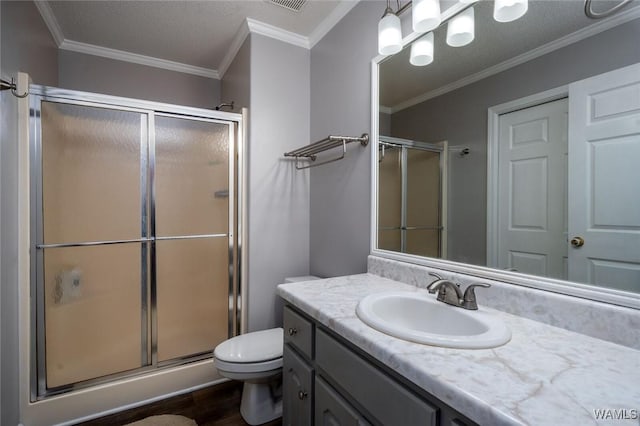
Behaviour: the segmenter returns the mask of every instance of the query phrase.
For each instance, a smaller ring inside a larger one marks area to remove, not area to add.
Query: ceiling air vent
[[[307,0],[267,0],[267,2],[274,4],[293,11],[300,12],[303,7],[306,4]]]

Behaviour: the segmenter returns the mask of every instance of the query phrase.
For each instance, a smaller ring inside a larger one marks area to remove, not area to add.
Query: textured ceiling
[[[309,0],[300,12],[291,11],[262,0],[211,0],[207,1],[49,1],[51,8],[66,39],[212,69],[217,69],[245,18],[248,17],[308,37],[341,1],[330,0]]]
[[[481,2],[475,5],[475,40],[467,46],[455,48],[448,46],[445,41],[446,33],[446,25],[439,28],[435,33],[434,62],[426,67],[416,67],[409,64],[409,47],[383,62],[380,67],[380,104],[392,108],[417,96],[427,93],[481,71],[588,26],[598,22],[586,17],[584,13],[584,2],[576,0],[530,1],[529,10],[525,16],[511,23],[499,23],[493,20],[492,13],[493,2]],[[594,1],[594,9],[597,7],[601,5]],[[629,6],[624,11],[630,11]]]

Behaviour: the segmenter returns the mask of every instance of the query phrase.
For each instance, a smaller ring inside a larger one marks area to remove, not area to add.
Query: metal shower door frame
[[[31,255],[30,278],[32,299],[30,305],[30,353],[31,401],[37,401],[55,395],[135,375],[143,374],[165,368],[212,357],[210,351],[158,362],[157,353],[157,293],[155,247],[157,240],[169,240],[203,238],[228,238],[229,273],[228,288],[229,299],[228,336],[232,337],[241,331],[241,268],[240,261],[242,257],[241,238],[242,184],[243,160],[242,155],[244,115],[240,114],[174,105],[35,85],[31,85],[29,137],[30,141],[30,251]],[[42,152],[41,102],[49,102],[132,112],[141,114],[140,155],[140,177],[141,237],[136,239],[99,241],[55,244],[43,244],[43,225]],[[48,389],[46,383],[45,308],[44,279],[44,249],[68,247],[85,247],[130,243],[141,243],[141,367],[131,370]],[[157,238],[155,232],[155,116],[207,122],[226,125],[229,139],[228,159],[229,173],[228,225],[226,234],[188,235]]]

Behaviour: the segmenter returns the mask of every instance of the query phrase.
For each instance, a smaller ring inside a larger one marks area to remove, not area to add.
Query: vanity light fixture
[[[470,7],[457,15],[448,22],[446,41],[449,46],[456,47],[464,46],[470,43],[474,40],[475,34],[474,29],[475,25],[474,12],[474,8]]]
[[[413,0],[412,9],[412,27],[415,32],[428,32],[433,30],[441,24],[441,13],[439,0]]]
[[[401,22],[399,16],[408,9],[412,7],[412,24],[414,33],[429,33],[425,36],[416,36],[419,38],[411,45],[410,63],[417,66],[424,66],[433,62],[434,52],[434,30],[441,26],[444,22],[448,22],[446,41],[449,46],[458,47],[467,45],[475,39],[475,20],[474,3],[481,0],[458,0],[463,6],[458,9],[453,16],[448,17],[443,23],[440,11],[440,0],[409,0],[400,8],[400,0],[396,0],[399,8],[394,12],[390,5],[390,0],[387,0],[387,6],[378,26],[378,52],[382,55],[392,55],[402,50],[402,39]],[[528,10],[528,0],[494,0],[493,18],[499,22],[511,22],[523,16]]]
[[[390,0],[387,0],[387,7],[381,19],[378,24],[378,53],[382,55],[389,55],[397,53],[402,50],[402,36],[400,19],[390,6]]]
[[[434,54],[434,36],[433,32],[429,32],[423,37],[415,41],[411,46],[410,59],[410,63],[415,66],[425,66],[433,62]]]
[[[523,16],[528,11],[528,0],[495,0],[493,16],[496,21],[501,22],[511,22]]]

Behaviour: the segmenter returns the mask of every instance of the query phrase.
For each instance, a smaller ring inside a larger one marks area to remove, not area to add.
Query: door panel
[[[499,166],[498,195],[499,199],[498,220],[498,268],[514,269],[520,272],[557,278],[565,278],[565,259],[567,255],[566,230],[567,216],[566,212],[567,107],[567,99],[556,101],[502,115],[499,120]]]
[[[220,343],[228,338],[229,296],[229,240],[223,237],[194,239],[158,241],[156,245],[157,271],[156,281],[157,291],[158,360],[162,361],[204,352],[210,352]]]
[[[141,367],[142,332],[141,327],[141,292],[140,243],[131,243],[86,247],[50,248],[44,250],[44,287],[46,354],[46,375],[47,389]]]
[[[141,167],[141,139],[146,144],[146,115],[134,112],[42,101],[42,188],[44,244],[52,244],[140,238],[141,226]]]
[[[385,147],[383,156],[379,153],[378,201],[378,224],[379,228],[378,239],[378,246],[380,249],[393,251],[401,251],[401,232],[400,228],[402,223],[402,184],[401,149],[393,147]]]
[[[230,142],[229,125],[212,122],[192,120],[165,116],[159,116],[155,118],[156,130],[155,156],[156,166],[155,174],[156,232],[157,236],[181,236],[186,235],[227,234],[229,224],[229,146]]]
[[[638,184],[640,180],[640,169],[637,162],[640,157],[640,63],[570,84],[569,169],[569,237],[582,237],[584,245],[569,249],[569,279],[576,281],[630,291],[640,292],[640,192]]]

